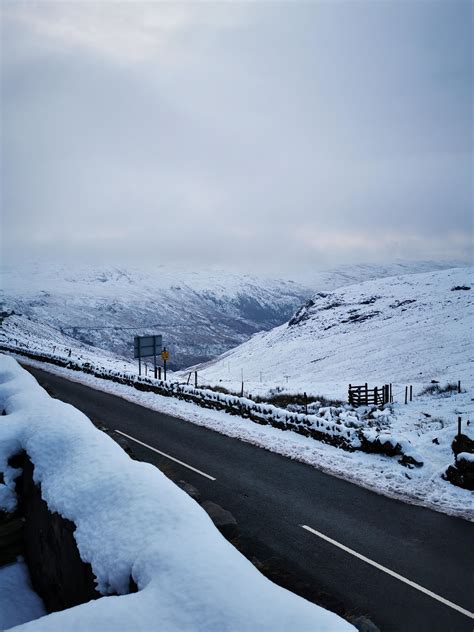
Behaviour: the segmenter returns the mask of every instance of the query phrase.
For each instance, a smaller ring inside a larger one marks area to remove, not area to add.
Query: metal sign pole
[[[139,369],[139,376],[141,376],[141,341],[139,336],[138,339],[138,351]]]
[[[156,354],[156,338],[155,336],[153,340],[154,362],[154,379],[157,379],[157,373]]]

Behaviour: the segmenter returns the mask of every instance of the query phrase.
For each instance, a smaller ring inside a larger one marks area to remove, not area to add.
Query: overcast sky
[[[469,259],[472,236],[472,27],[472,3],[447,0],[246,3],[28,2],[2,0],[2,195],[3,257],[8,263],[20,259],[125,263],[180,262],[196,267],[212,264],[296,276],[306,269],[342,263],[415,259]]]

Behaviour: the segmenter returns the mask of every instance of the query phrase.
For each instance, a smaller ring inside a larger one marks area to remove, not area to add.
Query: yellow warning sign
[[[161,357],[163,361],[167,361],[169,358],[169,352],[167,350],[163,350],[161,353]]]

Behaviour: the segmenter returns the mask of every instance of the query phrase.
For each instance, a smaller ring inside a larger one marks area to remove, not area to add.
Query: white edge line
[[[114,431],[141,445],[159,454],[164,457],[169,459],[191,470],[215,482],[216,478],[215,478],[175,458],[135,438],[117,429]]]
[[[299,525],[304,529],[352,555],[399,580],[451,608],[472,619],[474,619],[474,614],[469,611],[446,599],[410,580],[380,564],[351,549],[306,525]]]

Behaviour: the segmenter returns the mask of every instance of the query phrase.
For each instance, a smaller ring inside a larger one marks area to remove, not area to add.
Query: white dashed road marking
[[[304,529],[322,539],[380,570],[419,591],[468,617],[474,620],[474,613],[471,612],[442,597],[414,582],[378,563],[319,532],[306,525],[299,525]]]
[[[217,479],[205,473],[200,470],[189,465],[149,445],[125,433],[118,430],[114,431],[129,439],[157,453],[164,457],[173,461],[179,464],[188,469],[193,471],[210,480],[214,481]]]

